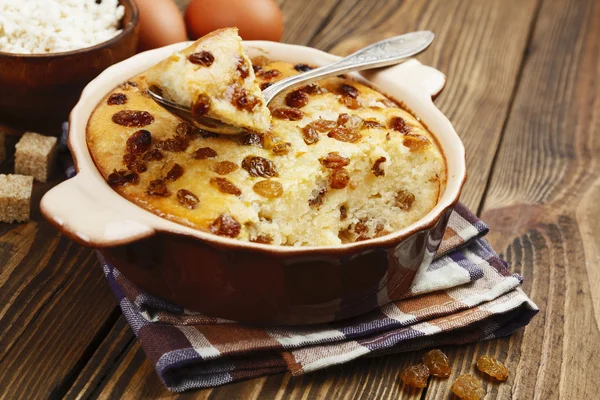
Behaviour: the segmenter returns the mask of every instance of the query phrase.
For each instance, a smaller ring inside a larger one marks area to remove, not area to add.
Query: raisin
[[[140,155],[145,152],[149,150],[151,146],[152,136],[150,132],[146,130],[139,130],[130,136],[127,140],[126,144],[126,148],[127,152],[136,155]]]
[[[141,127],[146,126],[150,124],[154,121],[154,117],[146,111],[123,110],[118,112],[112,116],[112,121],[117,124],[128,127]]]
[[[385,170],[381,168],[381,164],[387,161],[386,157],[379,157],[375,162],[371,170],[376,177],[385,176]]]
[[[339,169],[346,166],[350,163],[350,159],[342,156],[337,152],[331,152],[325,157],[320,159],[321,164],[327,168],[332,169]]]
[[[152,149],[146,153],[141,158],[145,161],[158,161],[163,159],[164,157],[160,150],[156,149]]]
[[[315,128],[310,124],[308,124],[301,129],[302,135],[304,142],[308,145],[316,143],[319,141],[319,136]]]
[[[360,221],[355,224],[354,229],[355,233],[359,235],[367,234],[369,229],[366,224],[366,219],[361,219]]]
[[[260,99],[254,96],[248,94],[245,89],[237,87],[234,90],[232,97],[231,102],[234,106],[241,110],[245,110],[251,112],[256,106],[261,104]]]
[[[275,69],[271,70],[260,69],[262,70],[257,71],[256,75],[261,78],[265,80],[270,80],[274,78],[281,76],[281,72]]]
[[[134,172],[141,173],[145,172],[147,169],[147,165],[142,161],[138,159],[136,155],[129,153],[128,153],[123,156],[123,161],[129,170]]]
[[[323,199],[326,193],[326,189],[324,188],[318,188],[312,191],[312,196],[309,200],[309,206],[319,208],[323,203]]]
[[[211,100],[208,96],[203,94],[199,94],[192,106],[192,115],[195,117],[199,117],[207,114],[210,109],[211,104]]]
[[[273,83],[271,82],[265,82],[260,85],[260,89],[263,90],[264,90],[273,85]]]
[[[237,65],[237,70],[239,73],[241,78],[244,79],[248,77],[249,75],[249,68],[247,64],[243,58],[240,58]]]
[[[191,210],[196,209],[199,203],[199,199],[196,195],[189,191],[185,189],[181,189],[177,191],[177,196],[179,204]]]
[[[420,364],[409,366],[402,371],[400,377],[404,385],[411,386],[417,388],[425,388],[430,374],[428,369],[426,365]]]
[[[341,97],[340,101],[347,107],[354,110],[358,109],[361,107],[361,103],[357,99],[352,97],[344,96],[345,97]]]
[[[226,178],[214,177],[210,179],[210,183],[218,188],[222,193],[231,194],[238,196],[242,194],[241,190],[234,184]]]
[[[183,122],[182,122],[177,125],[176,130],[176,134],[183,137],[191,136],[193,133],[193,127],[187,123]]]
[[[342,189],[348,186],[350,180],[350,176],[347,170],[341,168],[333,171],[330,177],[330,184],[333,189]]]
[[[175,163],[171,169],[169,171],[166,176],[166,179],[171,181],[175,181],[176,180],[182,176],[184,172],[184,170],[182,166],[176,163]]]
[[[196,159],[200,160],[217,157],[217,152],[211,148],[209,147],[204,147],[196,150],[192,155],[193,158]]]
[[[199,52],[190,54],[188,57],[188,61],[192,63],[197,65],[201,65],[207,67],[211,66],[213,63],[215,58],[214,57],[209,51],[204,51],[204,50]]]
[[[322,93],[322,88],[318,86],[319,85],[312,83],[314,84],[310,84],[303,86],[300,88],[298,89],[310,95],[318,94]]]
[[[263,137],[259,134],[254,133],[250,133],[243,136],[242,140],[242,144],[248,146],[256,146],[262,148],[263,146]]]
[[[305,92],[301,90],[294,90],[286,95],[285,100],[287,106],[297,108],[301,108],[308,104],[309,100],[309,95]]]
[[[352,130],[360,130],[363,124],[363,120],[360,116],[353,114],[354,115],[349,115],[348,120],[344,123],[344,127],[348,128]]]
[[[314,68],[309,65],[300,63],[298,65],[297,63],[294,67],[295,70],[301,72],[305,72],[309,71],[313,69]]]
[[[337,140],[344,142],[348,142],[352,143],[356,142],[361,139],[362,135],[356,131],[350,129],[343,126],[339,126],[328,133],[328,136]]]
[[[285,120],[296,121],[302,119],[304,116],[303,112],[297,109],[291,108],[276,108],[271,111],[272,117]]]
[[[173,152],[182,152],[186,150],[189,144],[189,142],[180,136],[176,136],[157,143],[157,147],[163,150]]]
[[[385,128],[384,125],[375,120],[364,120],[362,125],[361,128],[362,129],[381,129]]]
[[[269,64],[269,59],[266,57],[261,55],[259,56],[254,57],[251,59],[253,66],[261,67],[263,67],[268,64]]]
[[[479,400],[485,396],[485,394],[482,383],[470,374],[463,374],[458,377],[451,387],[452,392],[459,398],[462,400]]]
[[[428,147],[430,143],[426,137],[420,135],[408,134],[403,137],[403,145],[411,150],[409,152],[415,152],[420,151]]]
[[[109,96],[107,103],[109,105],[122,105],[127,103],[127,97],[125,94],[121,93],[114,93]]]
[[[479,357],[476,364],[478,370],[497,379],[497,380],[504,381],[508,379],[509,372],[507,368],[500,362],[493,357],[488,355],[484,355]]]
[[[264,234],[259,234],[254,238],[250,239],[251,242],[263,244],[271,244],[273,240],[273,239],[270,235]]]
[[[157,179],[150,182],[147,189],[147,194],[154,196],[160,196],[165,197],[170,195],[170,194],[167,189],[165,181],[161,179]]]
[[[345,205],[341,205],[343,206],[340,206],[340,220],[344,220],[347,219],[348,214],[347,213],[347,207]]]
[[[345,113],[340,113],[337,120],[337,124],[340,126],[342,126],[346,124],[350,118],[349,114]]]
[[[132,185],[138,184],[139,178],[137,173],[124,170],[114,170],[108,177],[108,184],[113,187],[122,186],[129,184],[134,184]]]
[[[210,228],[211,233],[223,236],[234,238],[238,236],[241,230],[241,226],[237,220],[231,216],[227,214],[223,214],[218,217],[211,223]]]
[[[317,131],[322,132],[327,132],[337,127],[337,122],[335,121],[319,119],[319,120],[312,122],[311,124]]]
[[[130,89],[131,87],[135,88],[139,86],[138,85],[136,82],[131,81],[127,81],[125,82],[124,82],[120,85],[119,86],[121,89],[126,90]]]
[[[251,176],[258,177],[274,177],[279,176],[274,163],[267,159],[257,156],[247,156],[242,162],[242,166]]]
[[[389,127],[392,129],[405,134],[410,132],[410,128],[406,123],[404,119],[400,117],[394,117],[390,120]]]
[[[338,87],[337,92],[338,93],[345,97],[350,97],[355,99],[358,97],[359,93],[357,89],[353,86],[345,83]]]
[[[238,166],[234,163],[230,161],[220,161],[222,162],[218,162],[213,166],[212,170],[220,175],[226,175],[238,169]]]
[[[291,148],[291,143],[287,142],[285,142],[281,143],[275,144],[271,150],[275,155],[279,155],[279,156],[288,154]]]
[[[281,197],[283,193],[283,188],[280,182],[269,180],[264,180],[256,183],[253,187],[254,192],[262,196],[270,199],[275,198]]]
[[[252,68],[256,75],[256,72],[260,71],[262,68],[262,66],[258,65],[254,65],[253,63]]]
[[[429,368],[431,375],[443,378],[449,377],[451,373],[451,369],[450,364],[448,358],[441,350],[437,349],[433,349],[424,354],[422,358],[422,362]]]
[[[403,189],[399,189],[395,195],[395,205],[404,211],[408,211],[412,208],[415,198],[414,194]]]
[[[391,232],[384,229],[384,227],[382,224],[378,224],[375,229],[375,233],[374,237],[376,238],[387,235]]]

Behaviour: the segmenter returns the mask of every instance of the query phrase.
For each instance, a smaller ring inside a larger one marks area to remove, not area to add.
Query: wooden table
[[[454,376],[471,370],[477,355],[490,352],[507,364],[512,374],[506,384],[486,384],[487,399],[594,399],[600,397],[600,380],[596,376],[600,367],[600,37],[600,0],[280,0],[285,16],[285,42],[303,44],[341,54],[384,37],[418,29],[432,29],[438,38],[420,60],[446,73],[449,83],[436,103],[453,122],[466,145],[470,175],[461,200],[483,217],[493,229],[488,238],[525,279],[523,288],[542,309],[527,328],[509,338],[446,349],[454,364]],[[171,396],[162,385],[119,309],[92,250],[81,247],[63,236],[42,219],[36,205],[30,223],[18,225],[0,224],[0,398],[82,397],[131,398]],[[420,354],[412,353],[367,359],[296,378],[280,374],[187,394],[200,398],[374,398],[449,399],[449,382],[434,379],[425,391],[406,391],[398,383],[399,370],[417,360]],[[35,186],[35,203],[49,186]],[[0,170],[11,170],[10,160]]]

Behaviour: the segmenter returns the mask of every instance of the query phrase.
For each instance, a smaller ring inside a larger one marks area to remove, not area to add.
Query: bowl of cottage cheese
[[[138,9],[133,0],[3,0],[0,4],[0,122],[23,129],[59,129],[61,122],[67,119],[70,111],[77,101],[83,88],[104,69],[135,54],[137,43]]]

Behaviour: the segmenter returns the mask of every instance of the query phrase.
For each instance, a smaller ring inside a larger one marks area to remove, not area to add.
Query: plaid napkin
[[[169,390],[179,392],[196,388],[212,387],[244,379],[288,371],[293,375],[300,375],[337,364],[345,363],[362,356],[376,356],[436,346],[465,343],[505,336],[526,325],[539,309],[518,286],[523,282],[519,275],[510,273],[507,263],[499,257],[482,237],[488,230],[487,226],[459,203],[451,216],[448,228],[435,260],[427,270],[417,275],[409,291],[399,300],[357,317],[337,322],[299,327],[278,327],[264,328],[206,316],[178,306],[144,292],[131,283],[99,254],[108,281],[118,299],[123,312],[160,377]]]

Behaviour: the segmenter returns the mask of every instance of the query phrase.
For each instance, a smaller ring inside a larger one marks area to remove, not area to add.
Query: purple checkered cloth
[[[523,279],[519,275],[510,273],[508,264],[497,255],[483,237],[489,228],[465,207],[459,203],[453,212],[435,260],[427,269],[418,273],[409,289],[400,299],[360,316],[338,322],[300,327],[259,327],[207,316],[184,308],[144,292],[124,277],[98,253],[104,272],[125,316],[161,379],[169,390],[176,392],[222,385],[227,383],[286,371],[296,376],[366,356],[377,356],[445,345],[462,344],[506,336],[525,326],[538,311],[537,307],[519,287]],[[75,175],[72,161],[62,139],[60,161],[68,177]]]

